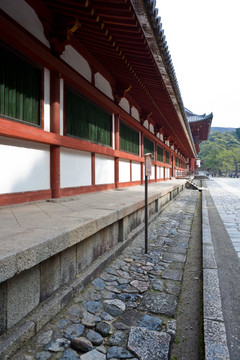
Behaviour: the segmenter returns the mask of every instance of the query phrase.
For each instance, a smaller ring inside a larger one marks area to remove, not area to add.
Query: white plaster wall
[[[50,189],[50,151],[49,146],[30,142],[0,137],[0,193],[2,194],[29,191],[33,191]]]
[[[114,99],[113,96],[112,89],[110,84],[100,73],[96,73],[95,76],[95,86],[107,96],[113,100]]]
[[[33,9],[23,0],[0,0],[0,8],[4,11],[18,23],[27,30],[45,45],[50,48],[49,41],[45,38],[43,27],[38,17]]]
[[[44,131],[50,132],[50,72],[48,69],[44,68]]]
[[[151,167],[151,174],[150,179],[153,180],[155,179],[155,167],[153,164]]]
[[[154,128],[152,124],[149,124],[149,131],[154,134]]]
[[[91,155],[90,153],[69,149],[61,149],[60,162],[60,184],[61,188],[71,187],[86,186],[91,185],[92,178],[91,167]]]
[[[158,177],[159,179],[163,179],[164,177],[164,168],[160,166],[159,165]]]
[[[130,182],[130,161],[128,160],[120,160],[119,163],[119,182]]]
[[[70,45],[65,46],[65,50],[61,56],[62,59],[75,70],[90,82],[91,82],[92,74],[90,67],[87,61]]]
[[[96,155],[95,158],[95,183],[96,185],[105,184],[110,184],[114,183],[115,179],[114,178],[114,169],[115,165],[114,163],[114,159],[110,157],[100,155]]]
[[[141,179],[141,164],[136,162],[132,162],[132,181],[140,181]]]
[[[148,129],[149,125],[148,120],[145,120],[143,124],[144,127]]]
[[[165,168],[165,176],[166,178],[170,178],[170,169],[169,168]]]
[[[128,100],[126,98],[122,98],[119,103],[119,106],[123,108],[127,113],[130,113],[130,106]]]
[[[133,118],[134,118],[139,122],[140,122],[140,118],[138,110],[133,106],[132,106],[131,110],[131,114]]]

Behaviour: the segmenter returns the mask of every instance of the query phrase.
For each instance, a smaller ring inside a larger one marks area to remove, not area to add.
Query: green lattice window
[[[168,165],[170,162],[170,156],[168,151],[165,151],[165,161]]]
[[[139,132],[128,126],[123,122],[121,120],[120,125],[120,148],[123,152],[124,151],[137,155],[139,155]]]
[[[163,162],[163,148],[159,146],[157,146],[157,160],[161,162]]]
[[[9,49],[7,49],[2,43],[0,46],[0,63],[1,61],[0,70],[0,114],[9,118],[15,119],[37,125],[40,125],[40,111],[41,89],[41,85],[42,71],[29,61],[23,57]]]
[[[153,142],[147,138],[145,136],[144,139],[144,154],[149,153],[151,153],[154,157],[154,142]]]
[[[67,135],[75,136],[84,139],[101,144],[111,146],[112,128],[112,115],[101,108],[70,88],[66,88],[66,131]]]

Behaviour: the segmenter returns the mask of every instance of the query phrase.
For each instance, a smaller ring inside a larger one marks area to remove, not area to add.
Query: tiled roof
[[[213,113],[207,114],[209,115],[204,114],[200,115],[195,114],[189,110],[185,108],[185,112],[187,117],[187,120],[190,122],[195,122],[203,120],[208,121],[206,120],[211,121],[212,121],[213,115]]]

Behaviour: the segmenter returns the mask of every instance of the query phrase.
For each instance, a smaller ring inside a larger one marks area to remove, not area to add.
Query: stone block
[[[184,263],[186,260],[186,256],[182,254],[172,253],[164,253],[163,258],[163,260],[167,261],[171,261],[175,262]]]
[[[77,272],[77,263],[76,258],[77,248],[76,246],[72,246],[61,253],[61,285],[65,284],[74,279],[75,279]]]
[[[0,282],[4,282],[6,280],[10,278],[15,274],[17,270],[16,265],[16,257],[17,256],[13,255],[8,256],[5,251],[4,256],[0,257]]]
[[[14,325],[19,321],[31,311],[39,304],[40,298],[40,273],[39,266],[35,266],[35,267],[27,271],[22,272],[14,277],[7,282],[7,327],[8,329]]]
[[[230,358],[227,343],[225,327],[224,323],[218,322],[219,321],[208,320],[204,320],[204,331],[205,353],[205,359],[208,360],[229,360]]]
[[[40,265],[40,272],[41,276],[40,281],[40,301],[43,301],[54,293],[61,285],[61,273],[60,260],[60,256],[56,255],[45,261]]]
[[[203,274],[203,284],[204,306],[204,317],[210,319],[216,320],[223,321],[223,318],[221,302],[221,297],[219,287],[218,270],[216,269],[204,269]]]
[[[6,317],[7,315],[7,291],[6,282],[0,284],[0,335],[4,333],[6,331],[7,321]]]
[[[153,331],[147,329],[142,327],[131,327],[128,342],[128,349],[132,351],[139,359],[144,360],[154,359],[163,360],[167,360],[169,357],[169,353],[171,338],[169,334],[163,332]]]
[[[29,321],[21,324],[15,328],[14,327],[13,331],[4,336],[1,337],[0,342],[0,359],[3,360],[7,359],[11,359],[13,354],[27,341],[32,337],[35,335],[35,325],[33,322]]]
[[[213,245],[204,243],[206,244],[203,244],[203,269],[210,269],[217,268],[217,266],[214,254],[214,250]]]
[[[77,273],[79,274],[92,262],[93,258],[93,243],[95,238],[98,237],[98,234],[94,235],[93,235],[79,243],[77,246],[76,260],[77,262]]]

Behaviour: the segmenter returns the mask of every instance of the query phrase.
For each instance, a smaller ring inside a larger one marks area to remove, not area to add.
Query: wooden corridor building
[[[182,177],[196,168],[196,150],[191,131],[185,112],[178,84],[165,37],[154,0],[123,0],[1,0],[0,8],[1,38],[0,73],[0,205],[6,205],[79,194],[86,192],[143,184],[144,178],[144,154],[151,152],[153,156],[151,181],[156,182],[176,177]]]

